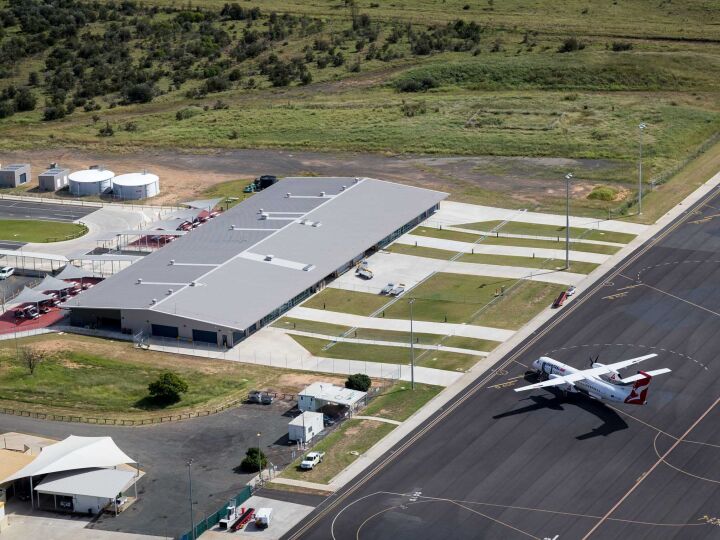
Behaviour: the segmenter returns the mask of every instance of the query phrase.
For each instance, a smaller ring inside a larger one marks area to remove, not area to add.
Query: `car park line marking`
[[[491,371],[487,376],[483,377],[475,383],[471,382],[466,388],[465,393],[460,395],[445,408],[441,408],[438,415],[423,426],[422,425],[414,432],[410,432],[408,439],[396,450],[388,454],[372,469],[351,486],[342,494],[306,522],[289,538],[296,539],[316,524],[335,508],[376,475],[384,468],[466,401],[476,394],[488,382],[494,377],[495,373]],[[598,282],[585,294],[575,301],[571,303],[565,311],[561,312],[540,331],[522,345],[508,358],[502,360],[499,367],[503,368],[507,366],[555,328],[576,310],[596,294],[602,287],[606,286],[604,282]],[[685,214],[659,232],[658,234],[651,238],[615,270],[611,275],[611,279],[619,275],[669,235],[686,222],[691,214]],[[705,200],[698,203],[696,210],[705,206],[714,195],[707,195]],[[339,513],[332,520],[333,527]]]
[[[683,440],[720,402],[720,397],[714,401],[706,411],[701,414],[685,432],[682,436],[678,438],[675,442],[652,466],[615,504],[588,532],[581,540],[586,540],[597,531],[600,526],[611,516],[613,512],[619,508],[622,504],[660,464],[664,462],[671,453]]]

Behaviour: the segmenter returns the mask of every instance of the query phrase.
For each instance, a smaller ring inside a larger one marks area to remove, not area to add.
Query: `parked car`
[[[567,299],[567,295],[566,291],[562,291],[559,295],[555,300],[552,306],[552,307],[556,309],[561,307],[566,299]]]
[[[15,318],[20,319],[29,319],[27,320],[37,319],[40,315],[40,314],[35,306],[27,306],[23,308],[16,309],[14,313]]]
[[[323,415],[323,421],[324,427],[328,427],[333,425],[337,422],[333,418],[327,415]]]
[[[575,286],[571,286],[567,289],[566,294],[568,297],[574,295],[576,291],[576,287]]]
[[[398,296],[404,292],[405,290],[405,284],[401,283],[398,283],[389,293],[389,294],[394,296]]]
[[[8,278],[14,274],[15,270],[15,268],[6,266],[7,267],[0,267],[0,280],[3,280]]]
[[[386,294],[384,295],[390,294],[390,293],[396,286],[393,282],[389,283],[381,290],[381,294]]]
[[[317,465],[321,463],[325,455],[325,452],[311,452],[306,455],[300,465],[301,468],[307,470],[311,470]]]
[[[254,390],[249,393],[248,397],[248,401],[252,403],[268,405],[273,403],[273,397],[266,392]]]
[[[267,393],[263,393],[261,396],[261,404],[265,405],[269,405],[273,403],[273,398],[271,395]]]

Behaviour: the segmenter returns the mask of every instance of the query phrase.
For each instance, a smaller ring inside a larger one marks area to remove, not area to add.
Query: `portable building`
[[[306,411],[295,418],[289,423],[288,437],[290,441],[295,442],[308,443],[324,429],[323,413]]]
[[[312,384],[299,393],[298,398],[298,408],[302,411],[317,411],[326,405],[337,405],[344,406],[353,411],[366,402],[366,393],[359,391],[337,386],[329,383],[317,382]]]
[[[59,167],[54,164],[52,166],[38,176],[39,185],[39,189],[43,191],[56,191],[68,186],[69,184],[69,179],[70,169]]]
[[[0,187],[18,187],[27,183],[31,179],[30,170],[30,164],[11,164],[0,168]]]

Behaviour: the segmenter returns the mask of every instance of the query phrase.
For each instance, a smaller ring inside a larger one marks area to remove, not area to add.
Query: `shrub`
[[[30,111],[34,110],[37,102],[37,100],[33,93],[27,88],[20,88],[16,95],[14,99],[15,109],[18,111]]]
[[[587,199],[593,200],[610,201],[614,200],[617,195],[617,190],[611,187],[605,186],[597,186],[587,195]]]
[[[413,117],[417,115],[425,114],[427,110],[426,105],[424,101],[414,102],[407,102],[403,100],[401,106],[401,110],[404,116],[409,117]]]
[[[571,37],[564,40],[564,41],[558,49],[558,52],[562,53],[573,52],[584,49],[586,45],[575,37]]]
[[[176,112],[176,119],[177,121],[188,119],[202,112],[196,107],[187,107],[182,109],[181,109]]]
[[[349,389],[367,392],[371,385],[371,380],[369,376],[365,374],[355,374],[348,377],[345,383],[345,387]]]
[[[172,372],[164,372],[153,382],[149,384],[148,389],[151,398],[158,403],[163,404],[169,404],[174,403],[180,400],[181,394],[187,392],[188,388],[188,384],[179,376]]]
[[[114,135],[114,130],[107,120],[105,126],[101,127],[98,132],[99,136],[108,137],[110,137]]]
[[[633,44],[629,42],[613,42],[611,48],[613,52],[619,52],[631,50],[633,49]]]
[[[425,75],[418,78],[410,77],[401,79],[396,82],[396,88],[401,92],[419,92],[428,90],[440,86],[436,79],[429,75]]]
[[[56,105],[52,105],[45,108],[43,116],[43,120],[48,121],[59,119],[65,117],[67,113],[65,107],[61,104]]]
[[[151,85],[144,83],[132,85],[126,88],[124,93],[126,101],[130,103],[147,103],[152,101],[155,92]]]
[[[247,450],[245,458],[241,462],[240,468],[242,472],[251,473],[256,473],[267,467],[268,462],[267,458],[260,448],[252,447]]]

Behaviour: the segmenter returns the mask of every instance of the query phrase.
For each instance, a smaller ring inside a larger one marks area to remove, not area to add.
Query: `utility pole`
[[[411,361],[411,389],[414,390],[415,389],[414,370],[414,364],[415,360],[414,347],[413,321],[413,304],[416,298],[412,298],[409,300],[410,316],[410,339]]]
[[[259,483],[262,484],[262,454],[260,444],[261,431],[257,433],[258,441],[258,456],[259,478]]]
[[[642,172],[642,154],[643,132],[647,126],[644,122],[641,122],[638,127],[639,129],[639,154],[638,177],[638,214],[642,216],[642,197],[643,193],[642,180],[643,175]]]
[[[191,529],[190,536],[191,540],[196,540],[195,532],[193,512],[192,482],[191,473],[191,466],[193,462],[193,458],[189,458],[186,463],[188,468],[189,494],[190,513]]]
[[[573,177],[573,173],[568,173],[565,175],[566,185],[566,261],[565,268],[567,271],[570,267],[569,258],[570,236],[569,231],[570,227],[569,216],[569,189],[570,181]]]

